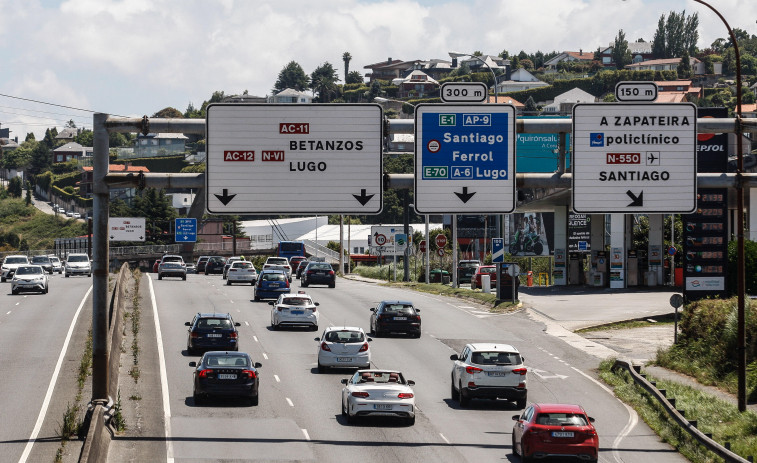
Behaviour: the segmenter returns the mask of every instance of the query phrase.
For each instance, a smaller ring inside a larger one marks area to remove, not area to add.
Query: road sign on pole
[[[435,239],[435,243],[438,248],[443,248],[447,245],[447,240],[446,235],[442,234],[438,234]]]
[[[175,218],[175,242],[197,242],[197,219],[193,218]]]
[[[419,243],[419,248],[420,252],[426,253],[426,242],[427,241],[423,240]]]
[[[440,91],[441,100],[446,103],[483,103],[488,97],[488,88],[486,84],[481,82],[447,82],[442,85]]]
[[[111,217],[108,219],[109,237],[109,241],[145,241],[145,227],[146,221],[144,217]]]
[[[383,115],[379,104],[236,104],[220,103],[208,105],[207,114],[206,206],[208,213],[225,214],[279,214],[283,213],[378,214],[382,209],[383,174],[382,159],[382,137]]]
[[[500,263],[504,262],[504,238],[492,238],[492,263]]]
[[[696,208],[696,182],[697,178],[696,157],[696,106],[689,103],[659,103],[655,104],[635,103],[594,103],[575,105],[573,109],[573,144],[574,148],[572,186],[572,205],[575,213],[692,213]]]
[[[421,214],[454,213],[477,214],[511,213],[515,208],[515,108],[511,105],[420,104],[415,109],[415,209]]]

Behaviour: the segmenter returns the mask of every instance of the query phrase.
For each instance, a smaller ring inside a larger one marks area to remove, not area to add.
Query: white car
[[[63,266],[60,260],[57,256],[53,255],[49,255],[50,260],[52,264],[53,270],[53,272],[60,274],[63,272]]]
[[[266,261],[263,266],[264,270],[268,269],[277,270],[284,270],[290,283],[292,280],[292,269],[289,262],[287,258],[283,257],[268,257]]]
[[[48,293],[48,277],[41,265],[22,265],[17,268],[11,281],[11,291],[13,295],[17,295],[21,291],[35,291],[44,294]]]
[[[308,326],[314,331],[318,329],[319,317],[319,313],[317,310],[318,303],[313,301],[311,297],[303,292],[293,294],[281,294],[275,302],[268,302],[272,305],[271,318],[271,325],[274,330],[278,330],[281,326]]]
[[[8,279],[12,278],[17,268],[22,265],[27,265],[30,263],[28,257],[24,255],[8,255],[4,260],[0,269],[0,281],[5,283]]]
[[[458,400],[461,407],[467,406],[471,398],[503,399],[515,401],[519,409],[525,408],[527,401],[527,369],[523,364],[524,359],[516,348],[510,345],[502,343],[476,343],[466,345],[460,355],[454,354],[449,357],[454,363],[451,374],[451,395],[453,400]]]
[[[78,212],[73,212],[72,217],[78,219],[80,219],[81,218],[81,214]]]
[[[325,328],[321,337],[316,337],[315,340],[319,342],[318,351],[318,372],[323,373],[327,367],[338,368],[345,368],[356,367],[360,369],[370,369],[371,353],[368,343],[373,340],[366,336],[362,328],[356,327],[332,327]]]
[[[414,381],[405,379],[400,371],[373,369],[371,370],[358,370],[351,378],[341,380],[345,386],[342,391],[342,414],[346,419],[348,423],[353,423],[357,417],[374,416],[385,416],[400,417],[405,419],[406,424],[411,425],[415,424],[415,398],[413,389]]]
[[[228,269],[226,278],[227,280],[227,285],[232,285],[232,283],[248,283],[253,286],[257,279],[257,272],[251,261],[234,261]]]
[[[65,275],[66,279],[72,275],[84,275],[91,277],[92,273],[90,260],[87,254],[81,253],[73,253],[68,255],[64,265]]]

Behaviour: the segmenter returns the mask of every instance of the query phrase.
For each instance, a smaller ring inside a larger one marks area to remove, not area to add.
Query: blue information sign
[[[175,221],[175,242],[197,242],[197,219],[193,218],[177,218]]]
[[[492,238],[492,263],[500,263],[504,262],[504,238]]]

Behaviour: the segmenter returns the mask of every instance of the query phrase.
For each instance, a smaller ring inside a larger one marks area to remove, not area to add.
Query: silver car
[[[83,253],[73,253],[68,255],[64,265],[66,279],[72,275],[84,275],[91,277],[92,273],[91,268],[91,264],[88,255]]]
[[[15,295],[22,291],[33,291],[45,294],[48,292],[48,277],[43,268],[39,265],[21,265],[16,270],[11,283],[11,292]]]

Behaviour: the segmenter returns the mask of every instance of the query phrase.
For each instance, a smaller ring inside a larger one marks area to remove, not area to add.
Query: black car
[[[205,353],[199,362],[190,362],[188,366],[195,367],[194,376],[193,398],[196,406],[202,404],[206,398],[215,397],[238,397],[247,398],[251,405],[258,405],[259,397],[259,385],[257,368],[263,366],[258,362],[253,363],[248,353],[236,352],[213,351]]]
[[[310,262],[302,272],[301,279],[301,286],[306,287],[312,284],[327,284],[330,288],[334,288],[336,275],[331,265],[325,262]]]
[[[214,313],[197,313],[191,322],[186,322],[184,325],[189,327],[187,341],[187,353],[192,355],[199,350],[229,350],[234,351],[238,350],[238,332],[236,328],[241,323],[235,323],[230,314]]]
[[[210,258],[209,258],[205,265],[204,272],[205,275],[214,274],[223,274],[223,270],[225,265],[225,259],[222,257],[215,256]]]
[[[42,267],[44,271],[49,274],[53,274],[53,264],[49,257],[45,255],[32,256],[30,264],[34,265],[38,265]]]
[[[311,261],[305,260],[304,260],[299,263],[297,268],[296,271],[296,278],[300,280],[302,273],[307,266],[310,262]]]
[[[420,309],[415,308],[411,302],[407,301],[381,301],[377,307],[370,309],[372,313],[370,321],[371,332],[376,337],[393,332],[398,332],[407,333],[415,337],[421,337],[421,318],[419,314]]]
[[[212,256],[200,256],[195,264],[197,273],[204,273],[205,269],[205,266],[207,262],[210,258]]]

